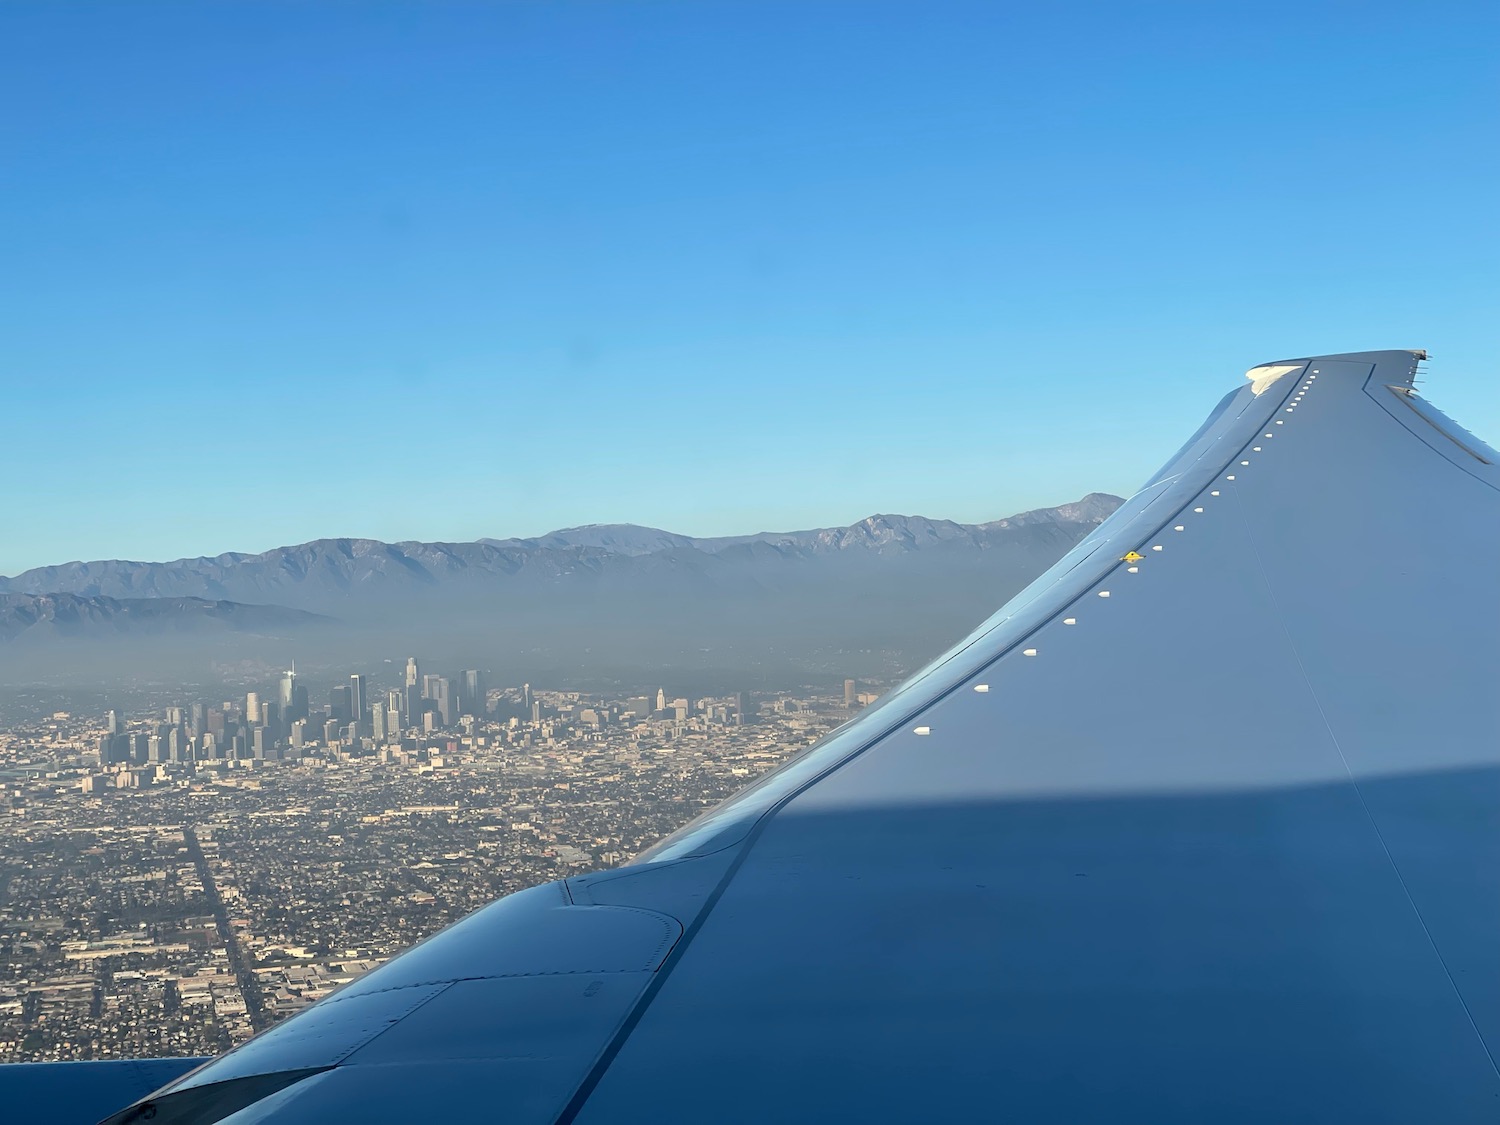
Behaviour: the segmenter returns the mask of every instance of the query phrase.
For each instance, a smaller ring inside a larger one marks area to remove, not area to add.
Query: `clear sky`
[[[979,521],[1101,490],[1132,492],[1255,362],[1322,351],[1429,347],[1431,399],[1484,438],[1500,439],[1500,4],[1346,3],[712,2],[86,4],[11,1],[0,6],[0,471],[5,482],[0,574],[81,557],[176,558],[343,535],[454,540],[532,534],[577,523],[631,521],[699,535],[843,524],[880,510]]]

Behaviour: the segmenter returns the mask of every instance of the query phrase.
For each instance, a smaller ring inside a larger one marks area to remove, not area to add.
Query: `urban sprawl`
[[[489,686],[476,669],[454,677],[423,674],[413,658],[396,684],[376,689],[360,674],[334,686],[318,707],[294,670],[269,691],[169,708],[152,716],[56,714],[0,732],[0,1025],[0,1061],[203,1055],[225,1050],[381,963],[395,953],[505,893],[586,870],[620,864],[852,716],[874,696],[847,680],[841,692],[670,699],[665,689],[632,697]]]

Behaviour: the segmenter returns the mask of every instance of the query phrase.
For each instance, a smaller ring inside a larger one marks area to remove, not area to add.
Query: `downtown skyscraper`
[[[350,694],[351,720],[363,730],[366,724],[367,704],[365,677],[361,674],[352,674],[350,678]]]

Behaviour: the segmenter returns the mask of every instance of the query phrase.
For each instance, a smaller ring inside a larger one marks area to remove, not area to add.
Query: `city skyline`
[[[11,495],[0,574],[75,558],[174,558],[344,536],[453,542],[618,520],[706,535],[848,523],[876,511],[935,512],[966,523],[1097,489],[1128,495],[1248,365],[1291,355],[1381,347],[1430,348],[1434,402],[1486,439],[1500,435],[1493,196],[1500,190],[1492,116],[1495,9],[1464,5],[1259,5],[1254,11],[1170,4],[1153,18],[1106,6],[1069,10],[958,2],[918,13],[909,5],[772,4],[401,6],[4,5],[0,38],[14,46],[0,83],[10,114],[0,134],[13,158],[0,198],[13,223],[0,290],[0,363],[16,425],[0,448],[0,473],[28,484]]]
[[[608,692],[538,687],[529,682],[493,688],[486,669],[466,669],[450,674],[423,672],[418,657],[410,656],[401,670],[389,659],[380,673],[351,672],[346,680],[324,668],[318,675],[327,702],[315,702],[292,662],[272,686],[233,692],[199,687],[180,694],[197,697],[189,704],[149,705],[133,714],[127,709],[111,706],[104,714],[102,731],[83,760],[107,771],[112,767],[227,765],[290,761],[321,753],[363,755],[385,746],[404,746],[414,751],[428,739],[443,739],[457,731],[472,739],[477,723],[509,718],[511,731],[526,723],[538,724],[559,714],[541,699],[604,697]],[[755,710],[747,690],[724,695],[669,695],[665,686],[619,695],[626,702],[583,713],[579,718],[596,730],[615,722],[657,721],[681,724],[698,715],[736,726],[753,719]],[[843,707],[849,714],[874,702],[877,693],[859,690],[871,680],[845,677],[842,681]]]
[[[486,684],[482,669],[436,674],[414,656],[377,674],[320,672],[311,693],[294,665],[233,692],[182,689],[175,702],[0,723],[0,842],[12,862],[0,920],[0,1062],[222,1052],[277,1022],[493,897],[554,876],[618,863],[875,700],[877,684],[846,681],[842,694],[807,689],[688,698],[659,687],[630,694]],[[382,728],[384,717],[409,709],[432,721]],[[347,712],[360,686],[369,690],[370,704],[357,721]]]

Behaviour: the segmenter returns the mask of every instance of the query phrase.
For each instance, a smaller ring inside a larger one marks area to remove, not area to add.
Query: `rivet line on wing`
[[[1285,405],[1285,413],[1293,413],[1307,392],[1311,381],[1316,375],[1312,373]],[[1141,573],[1139,564],[1145,557],[1133,549],[1119,560],[1126,563],[1125,573],[1133,575]],[[1249,467],[1251,463],[1247,454],[1265,452],[1260,444],[1241,450],[1240,467]],[[1194,514],[1205,514],[1207,497],[1201,495],[1195,498],[1201,502],[1191,509]],[[991,691],[988,683],[972,684],[973,691],[980,694],[987,694]],[[1033,646],[1020,650],[1023,657],[1038,657],[1039,650]],[[913,733],[920,736],[930,734],[931,726],[913,727]],[[1110,589],[1096,590],[1097,598],[1108,599],[1113,595]],[[1066,617],[1061,620],[1065,626],[1077,625],[1077,617]],[[1186,532],[1186,524],[1176,524],[1171,527],[1176,534]],[[1150,551],[1159,553],[1164,550],[1163,544],[1150,544]],[[1267,441],[1275,437],[1274,431],[1267,431],[1260,436]],[[1221,490],[1213,489],[1208,492],[1208,497],[1221,497]],[[1225,480],[1236,481],[1237,474],[1227,474]],[[1284,425],[1284,420],[1276,419],[1274,425]]]
[[[1316,373],[1311,373],[1297,390],[1285,407],[1285,413],[1293,413],[1310,388],[1312,379],[1316,378]],[[1127,573],[1134,574],[1139,573],[1140,567],[1134,564],[1138,557],[1133,553],[1127,560],[1133,564],[1127,567]],[[1241,453],[1264,453],[1264,446],[1256,445]],[[1251,462],[1247,455],[1239,459],[1239,467],[1249,467]],[[1207,509],[1201,504],[1192,508],[1193,514],[1204,514]],[[1208,497],[1215,498],[1221,496],[1221,490],[1215,489],[1208,492]],[[1262,439],[1274,439],[1275,430],[1262,433]],[[1173,525],[1173,532],[1185,532],[1185,524]],[[1154,552],[1161,552],[1164,548],[1159,544],[1153,544],[1150,549]],[[1232,473],[1225,476],[1226,481],[1237,481],[1237,474]],[[1284,425],[1284,420],[1276,419],[1274,425]],[[1101,597],[1108,597],[1108,591],[1099,593]],[[1198,500],[1207,500],[1201,495]]]

